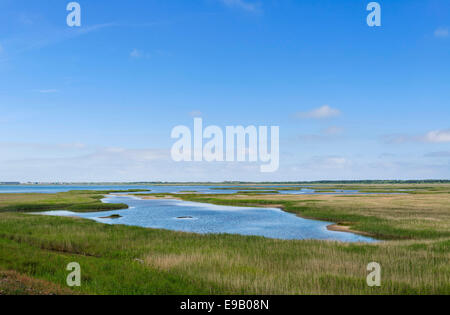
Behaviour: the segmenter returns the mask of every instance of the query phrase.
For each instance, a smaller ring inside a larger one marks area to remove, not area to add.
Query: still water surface
[[[290,240],[302,240],[306,239],[327,240],[346,242],[374,242],[374,239],[351,233],[336,232],[327,230],[327,226],[333,223],[304,219],[275,208],[255,208],[223,206],[174,200],[143,200],[138,198],[125,196],[109,196],[102,201],[109,203],[124,203],[129,205],[130,209],[125,210],[91,213],[76,213],[65,211],[55,211],[40,213],[45,215],[72,216],[90,219],[107,224],[119,224],[177,231],[190,232],[204,234],[219,234],[223,233],[232,234],[264,236],[270,238]],[[110,219],[104,218],[117,214],[123,217],[116,219]]]
[[[236,186],[228,186],[206,185],[199,186],[193,185],[175,186],[169,185],[165,186],[161,185],[0,185],[0,193],[54,193],[65,192],[75,190],[119,190],[142,189],[150,190],[151,193],[178,193],[186,191],[199,193],[202,194],[232,194],[238,192],[238,190],[221,189],[221,188],[232,187]],[[334,192],[325,193],[317,192],[314,189],[306,187],[299,187],[299,190],[290,190],[286,191],[280,190],[279,194],[359,194],[359,192],[354,190],[337,190]],[[264,187],[265,190],[275,190],[290,186],[274,185]],[[241,188],[245,191],[245,186]]]

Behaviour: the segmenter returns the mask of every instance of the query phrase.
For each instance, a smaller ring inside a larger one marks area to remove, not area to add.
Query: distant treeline
[[[307,181],[301,182],[288,182],[288,184],[344,184],[433,184],[446,183],[450,183],[450,180],[345,180],[341,181],[313,181],[305,182]]]
[[[166,184],[179,184],[183,185],[190,184],[200,184],[215,185],[222,184],[230,185],[257,184],[431,184],[450,183],[450,180],[334,180],[325,180],[321,181],[307,181],[273,182],[246,182],[236,181],[214,182],[150,182],[146,183],[142,182],[128,183],[126,184],[136,184],[134,185],[151,184],[157,185]]]
[[[270,184],[283,185],[310,184],[450,184],[450,180],[340,180],[325,180],[321,181],[302,181],[280,182],[246,182],[236,181],[214,182],[98,182],[84,183],[80,182],[76,183],[40,183],[36,182],[30,183],[23,183],[24,185],[244,185],[255,184],[266,185]],[[21,185],[22,183],[16,182],[0,182],[0,185]]]

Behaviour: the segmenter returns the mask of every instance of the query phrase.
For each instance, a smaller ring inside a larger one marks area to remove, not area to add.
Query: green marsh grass
[[[106,225],[82,219],[30,215],[23,205],[43,204],[72,206],[99,203],[99,192],[75,192],[42,196],[31,194],[0,196],[0,270],[28,280],[23,282],[35,281],[53,287],[67,289],[65,282],[68,273],[65,269],[68,263],[75,261],[80,263],[82,270],[82,286],[70,292],[86,294],[450,294],[450,195],[439,190],[436,194],[425,193],[421,194],[353,196],[239,195],[175,195],[179,199],[242,206],[278,206],[301,216],[336,222],[387,240],[373,244],[348,244],[320,241],[288,241],[236,235],[204,235],[116,225]],[[382,265],[382,287],[370,289],[366,283],[366,265],[374,261]],[[14,294],[14,288],[3,288],[4,292]],[[18,205],[17,210],[3,211]]]

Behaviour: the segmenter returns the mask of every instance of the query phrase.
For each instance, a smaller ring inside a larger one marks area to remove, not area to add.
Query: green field
[[[82,219],[38,216],[27,213],[44,210],[97,211],[123,208],[124,205],[101,204],[100,199],[106,192],[83,191],[53,194],[0,194],[0,294],[65,294],[69,293],[108,294],[450,294],[450,184],[406,184],[382,185],[342,184],[322,184],[315,186],[320,190],[351,189],[374,192],[392,192],[407,190],[403,195],[278,195],[271,188],[259,193],[239,185],[240,193],[232,195],[202,195],[187,193],[175,196],[181,199],[229,205],[278,206],[299,216],[335,222],[341,227],[385,240],[375,244],[348,244],[320,241],[289,241],[234,235],[202,235],[134,227],[105,225]],[[382,267],[382,287],[369,288],[366,283],[366,265],[371,262],[379,262]],[[68,273],[66,267],[69,262],[79,262],[82,269],[82,284],[80,288],[70,289],[65,284]]]

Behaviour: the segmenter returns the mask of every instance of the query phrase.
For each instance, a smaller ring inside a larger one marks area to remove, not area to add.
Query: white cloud
[[[297,114],[298,117],[304,119],[322,119],[334,117],[338,116],[341,114],[340,110],[332,108],[328,105],[324,105],[324,106],[318,108],[310,111],[308,112],[301,112]]]
[[[423,135],[413,135],[401,134],[387,135],[383,136],[383,142],[390,144],[398,144],[412,142],[438,143],[443,143],[450,142],[450,129],[445,130],[439,130],[431,131]]]
[[[219,0],[224,4],[229,7],[233,7],[241,9],[250,12],[257,13],[261,11],[261,4],[259,3],[252,3],[245,0]]]
[[[205,162],[193,163],[177,163],[171,160],[170,150],[144,149],[107,148],[100,148],[86,153],[80,151],[80,155],[64,154],[27,154],[28,158],[24,159],[19,157],[7,159],[0,163],[0,173],[5,181],[11,180],[24,182],[31,181],[37,181],[52,182],[56,181],[79,182],[118,181],[208,181],[238,180],[249,179],[257,181],[264,180],[265,175],[259,172],[259,165],[246,163],[209,163]]]
[[[447,38],[449,35],[449,29],[447,28],[441,27],[437,29],[434,32],[434,36],[438,38]]]
[[[172,161],[169,149],[132,149],[117,147],[106,148],[86,145],[79,143],[53,144],[0,143],[0,171],[3,181],[84,182],[110,182],[121,181],[125,182],[146,181],[282,181],[357,179],[409,179],[413,178],[424,179],[431,178],[442,179],[449,178],[450,172],[449,164],[446,160],[432,159],[427,163],[423,157],[415,160],[410,158],[400,161],[389,159],[374,160],[367,157],[332,155],[304,157],[294,154],[294,159],[289,159],[282,163],[279,171],[270,175],[261,173],[258,164],[242,163],[208,163],[204,162],[192,163],[177,163]]]
[[[423,139],[427,142],[435,143],[439,143],[450,142],[450,129],[446,129],[448,130],[442,130],[432,131],[426,134],[425,138]]]

